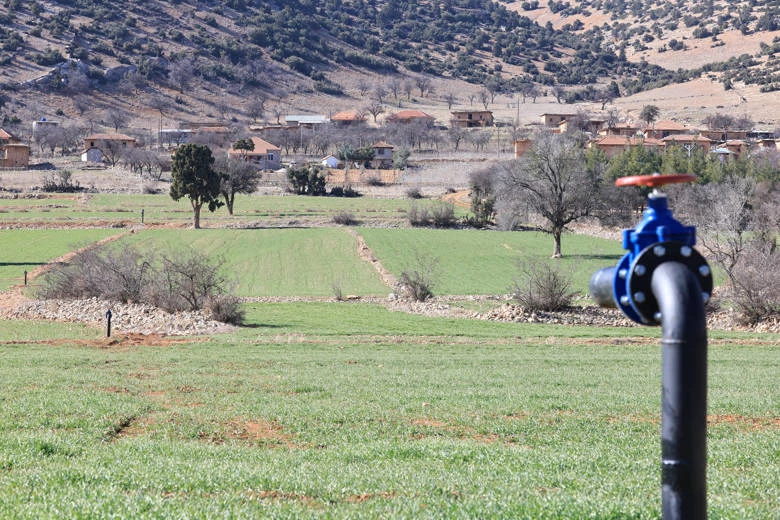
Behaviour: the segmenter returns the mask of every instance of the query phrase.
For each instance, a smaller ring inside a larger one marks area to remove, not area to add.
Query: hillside
[[[599,107],[619,95],[619,105],[656,88],[702,79],[721,83],[724,90],[743,89],[756,97],[739,96],[767,112],[755,118],[771,126],[780,120],[770,100],[780,84],[777,57],[780,17],[776,3],[770,0],[730,1],[587,0],[580,2],[497,2],[486,0],[405,1],[401,0],[298,0],[281,3],[260,0],[204,1],[159,1],[119,4],[103,0],[33,1],[8,0],[0,9],[0,112],[3,126],[42,117],[65,117],[94,125],[110,126],[101,114],[110,109],[127,115],[123,125],[152,131],[184,121],[217,122],[246,125],[257,120],[274,120],[292,112],[329,113],[371,102],[432,110],[443,122],[451,105],[479,105],[478,92],[490,91],[490,108],[506,121],[531,119],[529,96],[545,103],[590,102]],[[726,107],[728,101],[713,100],[704,110]]]

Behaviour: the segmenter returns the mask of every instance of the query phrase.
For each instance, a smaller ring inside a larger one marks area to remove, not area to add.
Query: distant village
[[[714,130],[688,127],[672,120],[614,122],[580,113],[543,113],[535,126],[557,133],[565,133],[575,129],[583,131],[588,137],[587,148],[598,147],[609,159],[632,147],[640,146],[657,151],[667,146],[681,146],[690,151],[696,147],[726,161],[759,151],[777,148],[777,138],[772,131],[745,129]],[[250,138],[253,146],[251,150],[232,148],[237,132],[228,126],[189,123],[178,128],[158,128],[157,148],[172,153],[178,146],[190,142],[209,142],[228,149],[228,156],[252,162],[259,170],[274,171],[295,163],[293,159],[284,160],[281,145],[272,141],[304,130],[315,133],[326,125],[358,130],[369,122],[367,115],[359,111],[344,111],[330,115],[289,115],[273,124],[249,125]],[[361,182],[361,172],[367,168],[381,175],[381,182],[394,182],[399,174],[394,163],[394,151],[397,147],[380,139],[372,144],[373,158],[360,164],[348,164],[335,153],[326,153],[307,162],[320,164],[331,172],[329,182]],[[420,110],[402,110],[385,117],[386,124],[415,125],[419,128],[466,132],[498,126],[491,110],[468,110],[452,111],[448,126],[438,125],[434,117]],[[85,166],[98,167],[117,164],[129,151],[150,145],[123,133],[92,133],[84,138],[79,155]],[[44,149],[42,141],[62,124],[58,121],[42,119],[33,123],[27,142],[0,128],[0,169],[26,169],[30,167],[31,148],[36,142]],[[521,157],[532,145],[532,137],[512,139],[515,157]]]

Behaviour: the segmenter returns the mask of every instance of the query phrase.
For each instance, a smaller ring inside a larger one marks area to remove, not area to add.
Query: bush
[[[209,298],[206,303],[206,309],[211,319],[219,322],[237,325],[243,324],[245,317],[245,313],[240,305],[240,299],[232,295],[220,294]]]
[[[416,187],[411,187],[406,190],[406,194],[407,198],[414,199],[419,199],[423,198],[420,188]]]
[[[571,278],[565,275],[557,268],[552,266],[548,263],[539,262],[520,265],[520,278],[513,283],[509,290],[512,299],[528,311],[556,311],[570,306],[575,295],[571,290]]]
[[[384,186],[384,182],[382,182],[380,178],[376,176],[371,176],[366,179],[366,183],[367,185],[375,187],[379,187]]]
[[[433,258],[425,257],[415,251],[415,265],[404,270],[401,274],[398,281],[398,292],[405,297],[420,302],[424,302],[433,296],[433,288],[436,282],[438,275],[438,258]]]
[[[243,318],[238,299],[227,293],[227,281],[223,273],[224,260],[220,259],[215,260],[195,251],[183,252],[158,260],[152,255],[126,247],[117,250],[105,249],[88,249],[75,256],[69,263],[56,266],[45,277],[39,296],[43,298],[73,299],[94,297],[110,301],[144,303],[154,305],[170,312],[207,309],[213,319],[229,323],[240,323]]]
[[[453,227],[457,224],[457,220],[455,216],[454,205],[450,203],[442,202],[434,205],[431,209],[431,217],[433,225],[438,228],[448,228]]]
[[[733,302],[743,324],[752,325],[768,319],[780,316],[780,271],[776,268],[780,259],[780,254],[773,244],[763,243],[757,240],[750,243],[733,269]]]
[[[81,187],[77,181],[75,184],[71,182],[72,173],[67,170],[61,170],[55,174],[53,173],[44,177],[42,189],[47,192],[68,193],[81,191],[85,188]]]
[[[348,211],[340,211],[335,214],[332,218],[332,222],[336,224],[345,225],[356,225],[358,222],[354,215]]]
[[[338,186],[334,186],[330,191],[329,195],[335,197],[341,197],[352,198],[359,197],[362,195],[350,186],[342,187]]]
[[[410,224],[414,227],[421,227],[430,225],[431,221],[431,216],[430,212],[427,208],[412,202],[406,215]]]

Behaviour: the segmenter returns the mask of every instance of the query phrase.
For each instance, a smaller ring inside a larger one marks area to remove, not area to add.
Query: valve
[[[634,321],[648,325],[660,325],[658,306],[650,286],[653,272],[660,264],[669,261],[681,262],[697,275],[705,303],[710,297],[713,286],[711,271],[706,261],[693,247],[696,241],[695,227],[683,225],[673,217],[665,194],[656,189],[664,184],[690,182],[696,179],[695,175],[682,174],[666,175],[654,174],[642,176],[631,176],[617,179],[615,186],[646,186],[654,189],[648,196],[647,208],[640,223],[633,229],[623,229],[622,240],[623,248],[628,251],[621,259],[616,267],[603,269],[594,274],[590,284],[590,291],[595,301],[604,306],[617,306],[623,313]]]

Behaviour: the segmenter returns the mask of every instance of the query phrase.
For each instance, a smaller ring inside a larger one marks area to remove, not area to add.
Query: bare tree
[[[117,132],[118,132],[119,128],[125,126],[129,119],[128,113],[120,109],[111,108],[113,109],[108,109],[103,112],[103,120]]]
[[[186,57],[173,62],[170,66],[168,77],[170,82],[181,94],[189,87],[195,74],[196,64],[195,60],[189,57]]]
[[[552,234],[554,243],[552,258],[561,258],[561,238],[566,225],[588,214],[597,199],[598,178],[587,170],[583,150],[573,138],[564,134],[541,133],[537,135],[531,148],[523,157],[504,163],[499,172],[499,197],[497,207],[499,217],[504,227],[511,228],[517,224],[517,217],[526,208],[533,210],[547,222],[544,230]]]
[[[399,95],[401,91],[401,87],[402,83],[400,78],[396,76],[391,76],[387,82],[387,86],[388,90],[392,93],[395,101],[398,101]]]
[[[565,90],[562,86],[558,85],[555,85],[551,88],[551,92],[556,99],[556,102],[560,104],[561,103],[561,99],[565,96]]]
[[[264,117],[266,98],[262,95],[259,94],[252,97],[247,104],[247,114],[252,122],[256,122],[260,118]]]
[[[611,129],[616,127],[620,122],[620,111],[615,107],[613,107],[608,110],[606,117],[606,124],[607,128]]]
[[[239,193],[250,194],[256,191],[261,175],[255,166],[248,162],[242,159],[236,159],[225,156],[220,156],[215,160],[214,169],[221,177],[220,186],[220,193],[225,200],[229,215],[233,216],[233,211],[235,195]]]
[[[410,101],[412,93],[415,87],[415,83],[412,79],[408,79],[403,82],[402,87],[403,92],[405,93],[407,97],[407,101]]]
[[[388,92],[382,84],[377,84],[373,90],[373,98],[379,103],[384,103],[384,98],[387,96]]]
[[[485,110],[487,110],[490,103],[491,96],[489,91],[485,89],[481,89],[478,93],[478,95],[479,99],[483,106]]]
[[[449,91],[444,94],[444,99],[447,104],[448,108],[448,110],[451,110],[453,105],[457,103],[458,99],[455,94],[451,91]]]
[[[381,114],[385,112],[384,106],[380,103],[371,103],[365,107],[365,111],[371,114],[375,124],[377,121],[377,117]]]
[[[461,128],[456,126],[449,127],[448,134],[449,138],[452,143],[456,152],[457,151],[461,142],[466,136],[466,132]]]
[[[356,84],[356,87],[360,96],[360,97],[364,97],[366,93],[370,89],[370,85],[368,81],[364,78],[359,78]]]
[[[419,76],[415,78],[415,86],[419,89],[421,97],[426,97],[426,93],[430,92],[432,88],[432,83],[430,78],[426,76]]]

